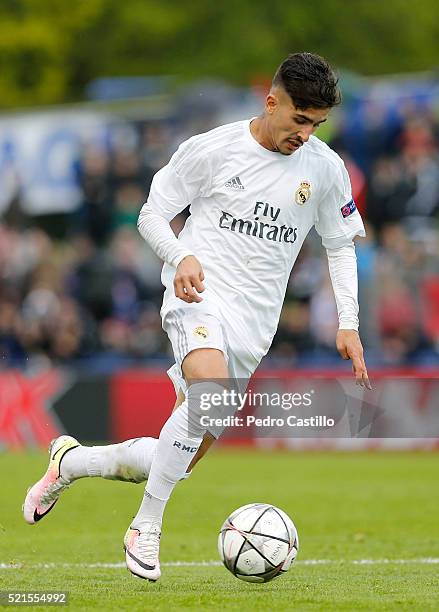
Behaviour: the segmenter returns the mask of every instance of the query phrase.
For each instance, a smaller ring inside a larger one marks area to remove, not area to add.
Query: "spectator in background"
[[[16,291],[4,289],[0,294],[0,364],[13,365],[17,366],[23,363],[26,357],[26,352],[21,342],[22,330],[22,321],[18,314],[20,305],[19,295]]]
[[[400,159],[387,156],[380,156],[373,164],[371,177],[369,183],[369,187],[367,203],[367,217],[371,224],[379,231],[387,224],[401,221],[405,216],[407,203],[409,199],[415,192],[416,187],[413,177],[405,173],[403,165]]]
[[[311,352],[315,347],[315,341],[311,333],[309,304],[307,300],[301,300],[287,299],[284,304],[281,315],[277,332],[273,341],[272,347],[270,351],[270,358],[263,363],[266,365],[271,361],[276,365],[284,365],[288,364],[289,367],[300,364],[300,358],[303,354]]]
[[[169,161],[170,153],[173,148],[173,144],[171,127],[163,122],[147,122],[139,126],[141,133],[141,137],[140,154],[145,174],[142,178],[144,187],[148,191],[154,174]]]
[[[126,226],[133,228],[136,228],[138,214],[139,202],[141,202],[144,195],[142,189],[134,182],[128,181],[115,190],[115,204],[111,227],[115,230],[121,227]]]
[[[429,234],[430,221],[439,208],[439,164],[438,147],[435,138],[433,126],[429,123],[426,117],[416,116],[408,120],[401,135],[401,146],[402,152],[401,157],[405,172],[410,178],[414,186],[414,191],[405,203],[405,224],[412,238],[422,239],[424,234]]]
[[[79,177],[80,184],[83,196],[82,204],[76,216],[77,230],[82,231],[97,245],[104,245],[110,235],[113,206],[113,199],[110,178],[110,162],[108,154],[102,150],[91,147],[86,147],[83,152]]]
[[[384,227],[381,233],[381,246],[378,253],[379,265],[376,278],[379,331],[381,338],[381,346],[384,362],[396,365],[400,365],[415,357],[420,351],[432,349],[424,333],[421,314],[422,305],[420,288],[425,271],[425,256],[419,245],[410,240],[402,224],[393,224]]]

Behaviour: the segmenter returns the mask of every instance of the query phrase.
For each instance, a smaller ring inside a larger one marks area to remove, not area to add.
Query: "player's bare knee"
[[[182,369],[184,376],[187,381],[205,379],[224,379],[229,377],[228,368],[224,354],[221,350],[212,348],[203,348],[201,349],[195,349],[188,354],[183,361],[182,365]]]

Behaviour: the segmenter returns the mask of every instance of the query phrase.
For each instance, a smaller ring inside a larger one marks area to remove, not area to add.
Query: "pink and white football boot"
[[[159,550],[161,531],[161,527],[160,522],[151,522],[146,529],[141,531],[133,527],[129,527],[124,538],[124,548],[126,556],[126,565],[130,572],[135,576],[155,582],[159,579],[161,575],[159,559]]]
[[[25,521],[30,524],[35,524],[48,514],[58,500],[60,495],[69,486],[70,481],[62,478],[60,472],[60,464],[62,459],[66,453],[76,447],[80,446],[79,442],[71,436],[64,435],[53,439],[49,447],[49,452],[50,458],[47,470],[43,477],[28,490],[24,503],[22,507]]]

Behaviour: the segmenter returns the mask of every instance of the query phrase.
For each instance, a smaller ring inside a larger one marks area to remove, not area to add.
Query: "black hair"
[[[288,94],[296,107],[303,110],[309,108],[330,108],[337,105],[341,102],[341,95],[338,85],[338,79],[328,62],[319,55],[306,52],[301,52],[288,55],[278,68],[273,78],[273,85],[282,87]]]

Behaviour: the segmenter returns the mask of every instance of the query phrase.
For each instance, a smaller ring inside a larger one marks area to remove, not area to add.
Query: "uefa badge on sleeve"
[[[295,202],[300,206],[304,205],[307,202],[311,195],[311,185],[309,181],[302,181],[299,187],[295,193]]]
[[[342,214],[343,218],[345,218],[349,216],[357,210],[356,207],[355,203],[353,199],[352,198],[349,202],[340,209]]]

